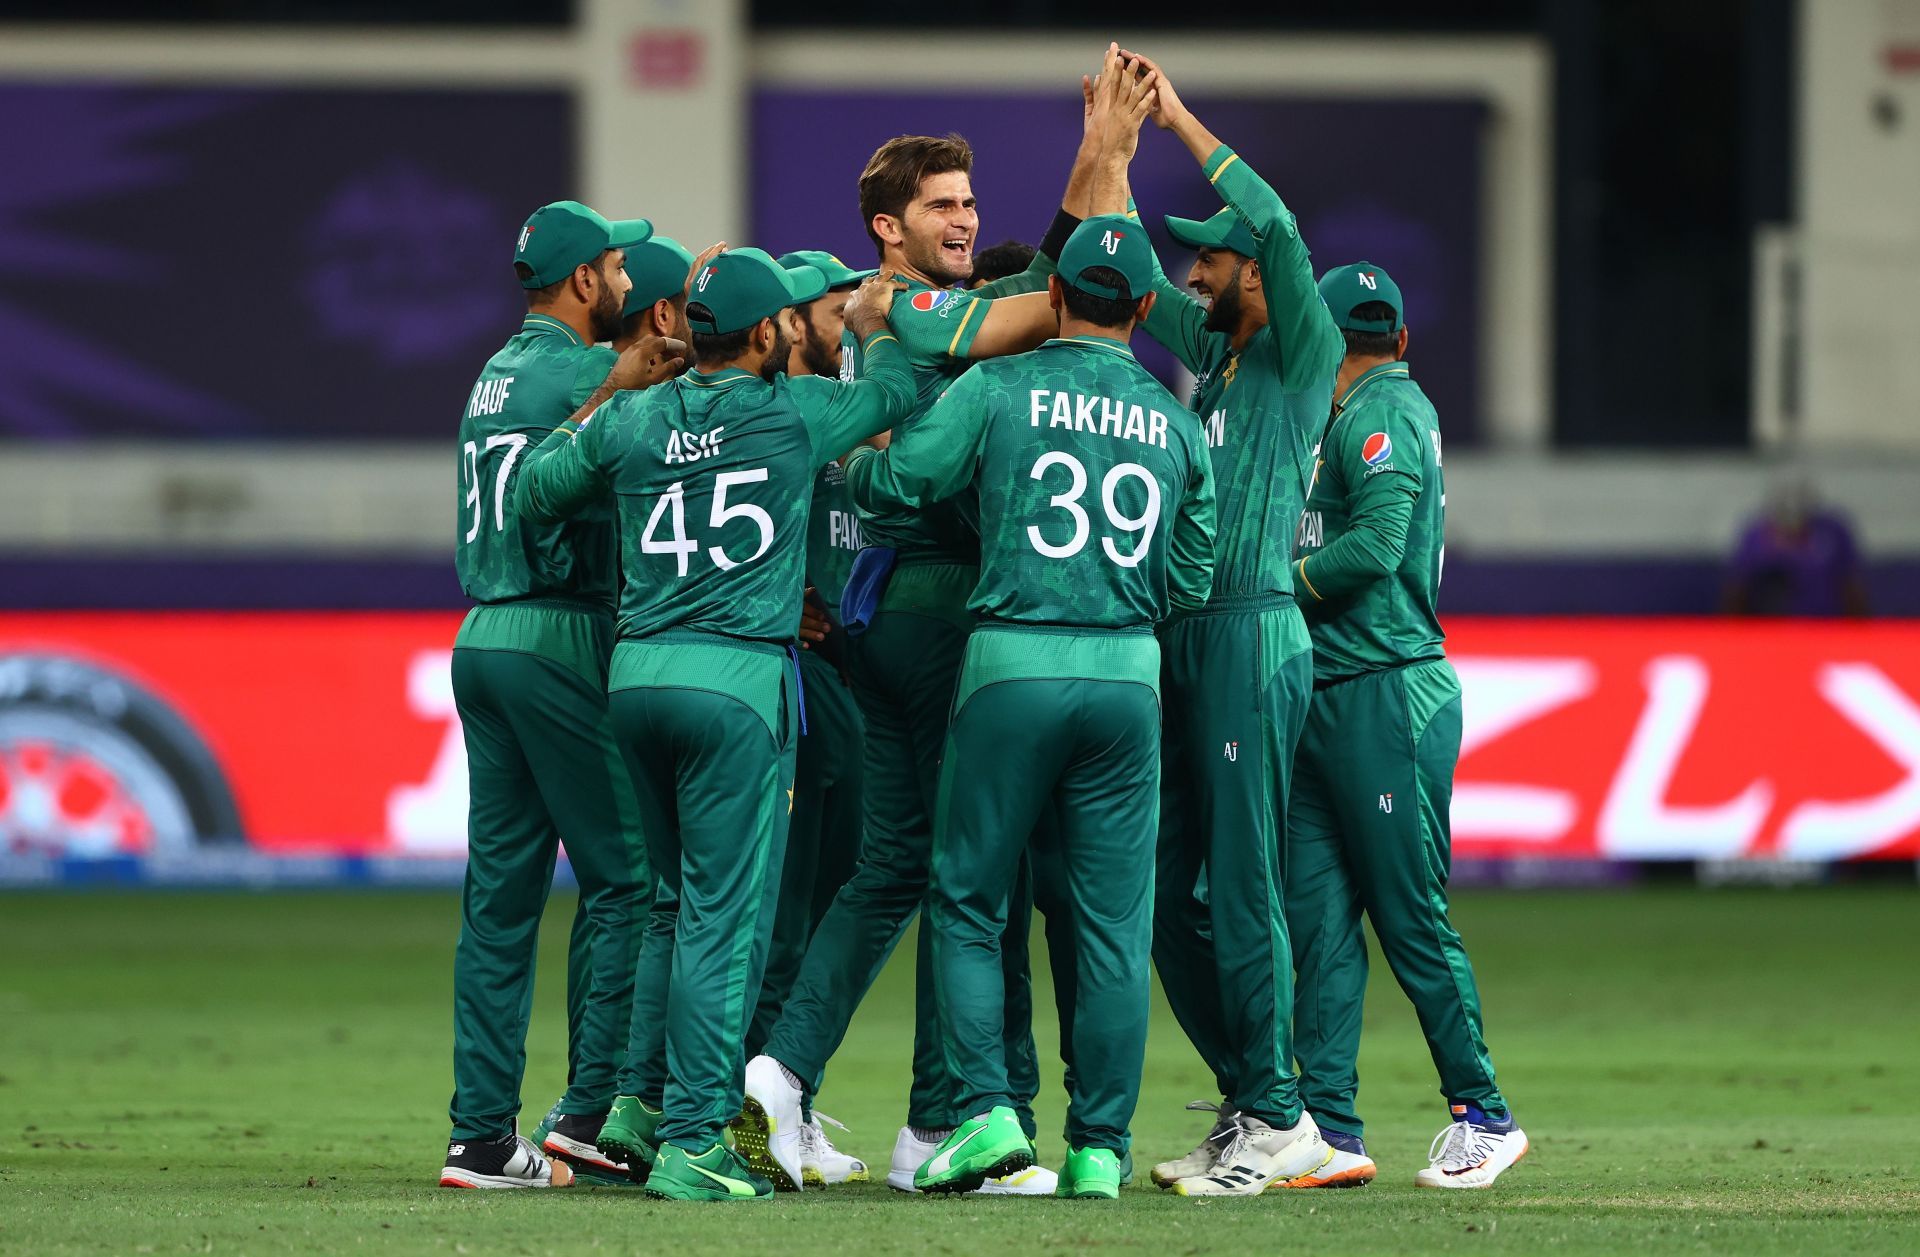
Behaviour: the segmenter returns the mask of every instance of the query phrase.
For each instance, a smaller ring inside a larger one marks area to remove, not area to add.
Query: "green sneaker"
[[[668,1199],[692,1201],[723,1201],[771,1198],[774,1194],[771,1182],[751,1172],[739,1154],[717,1142],[697,1157],[674,1145],[664,1144],[659,1147],[645,1183],[647,1195]]]
[[[664,1114],[632,1096],[618,1096],[615,1100],[598,1134],[596,1147],[614,1160],[628,1165],[635,1181],[644,1181],[658,1150],[655,1132]]]
[[[1132,1184],[1134,1177],[1134,1163],[1130,1148],[1121,1154],[1119,1160],[1119,1185],[1124,1188]]]
[[[535,1129],[530,1138],[536,1146],[542,1145],[554,1126],[562,1115],[560,1111],[560,1106],[565,1097],[555,1102],[541,1122]]]
[[[1122,1165],[1118,1155],[1104,1147],[1071,1150],[1058,1176],[1057,1197],[1079,1199],[1116,1199],[1122,1184]]]
[[[1032,1166],[1035,1152],[1012,1108],[999,1105],[986,1114],[963,1122],[914,1173],[914,1187],[922,1192],[970,1192],[980,1187],[988,1178],[997,1178]]]

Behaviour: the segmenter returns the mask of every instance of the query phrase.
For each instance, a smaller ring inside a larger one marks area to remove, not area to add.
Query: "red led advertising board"
[[[464,845],[466,768],[447,667],[458,615],[427,613],[72,614],[0,615],[0,855],[47,854],[70,858],[157,854],[242,841],[254,851],[290,855],[459,855]],[[1778,856],[1809,859],[1920,858],[1920,623],[1465,618],[1449,621],[1450,650],[1465,687],[1463,748],[1452,811],[1455,854],[1667,859]]]

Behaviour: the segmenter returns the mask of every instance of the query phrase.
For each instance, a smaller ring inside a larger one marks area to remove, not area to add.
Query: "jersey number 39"
[[[1159,483],[1145,467],[1134,463],[1119,463],[1108,470],[1101,483],[1101,502],[1106,520],[1115,532],[1139,534],[1130,552],[1122,553],[1112,537],[1101,537],[1101,546],[1108,559],[1123,567],[1136,567],[1147,555],[1162,507]],[[1028,525],[1026,532],[1030,544],[1040,555],[1062,560],[1078,554],[1087,545],[1091,530],[1089,515],[1079,502],[1090,483],[1085,465],[1072,454],[1056,450],[1043,454],[1031,468],[1030,479],[1044,481],[1052,468],[1064,468],[1069,478],[1065,492],[1053,494],[1048,505],[1066,513],[1072,531],[1062,543],[1049,542],[1040,525]],[[1137,517],[1123,514],[1115,497],[1119,486],[1129,478],[1140,480],[1146,489],[1145,507]]]

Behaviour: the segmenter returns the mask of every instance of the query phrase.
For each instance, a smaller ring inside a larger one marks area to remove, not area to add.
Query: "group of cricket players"
[[[1269,184],[1188,110],[1158,64],[1115,46],[1082,82],[1085,130],[1055,219],[1036,248],[974,252],[979,226],[964,139],[901,135],[872,155],[857,194],[879,266],[855,271],[828,253],[714,246],[696,256],[640,219],[611,220],[572,200],[543,206],[522,227],[513,261],[530,313],[473,384],[460,429],[457,571],[473,603],[453,650],[453,682],[470,762],[470,846],[456,959],[453,1131],[440,1183],[464,1188],[631,1182],[666,1200],[744,1200],[868,1178],[867,1165],[835,1148],[813,1102],[864,995],[919,912],[913,1086],[885,1180],[902,1191],[1113,1198],[1135,1175],[1129,1134],[1144,1067],[1152,969],[1218,1089],[1197,1147],[1151,1168],[1153,1183],[1187,1197],[1362,1185],[1375,1177],[1355,1099],[1368,956],[1363,915],[1418,1015],[1449,1109],[1419,1186],[1485,1188],[1528,1150],[1489,1061],[1472,966],[1447,914],[1448,809],[1461,732],[1461,696],[1436,615],[1445,502],[1438,417],[1408,369],[1405,309],[1385,269],[1363,261],[1315,275],[1294,218]],[[530,1139],[517,1133],[538,928],[561,844],[581,888],[568,959],[568,1088]],[[1206,220],[1165,219],[1172,238],[1197,254],[1182,290],[1164,275],[1129,193],[1128,168],[1147,118],[1184,144],[1224,207]],[[1034,909],[1043,914],[1069,1102],[1058,1172],[1037,1165],[1029,933]],[[1140,332],[1170,350],[1196,378],[1185,406],[1133,357]]]

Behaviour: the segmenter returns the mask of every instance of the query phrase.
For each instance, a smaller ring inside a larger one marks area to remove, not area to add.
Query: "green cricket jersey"
[[[978,495],[982,573],[967,606],[977,615],[1015,624],[1107,629],[1147,628],[1175,609],[1195,609],[1205,604],[1211,579],[1214,505],[1212,475],[1199,423],[1135,359],[1123,341],[1089,337],[1051,340],[1034,351],[978,363],[950,385],[937,403],[883,452],[856,451],[846,470],[855,501],[865,507],[914,509],[970,488]]]
[[[593,601],[611,610],[618,580],[618,546],[612,510],[603,506],[562,521],[533,521],[516,510],[512,486],[528,455],[569,418],[605,379],[617,356],[609,349],[588,344],[568,325],[545,314],[529,314],[519,331],[487,362],[471,391],[459,431],[455,566],[465,594],[479,604],[498,603],[533,597],[561,597]]]
[[[882,331],[866,340],[866,377],[850,383],[814,377],[762,379],[743,370],[695,371],[651,389],[617,394],[578,426],[563,425],[529,458],[516,491],[523,512],[535,519],[556,520],[615,497],[625,581],[619,612],[619,637],[626,641],[680,628],[762,642],[789,642],[797,631],[806,558],[806,525],[815,472],[860,440],[894,425],[912,405],[911,376],[893,335]]]
[[[889,321],[910,363],[916,400],[912,413],[902,421],[900,436],[924,416],[950,383],[970,367],[970,349],[992,298],[1045,289],[1045,270],[1038,266],[975,290],[934,288],[911,280],[890,306]],[[919,562],[976,565],[980,554],[972,500],[965,494],[919,511],[868,513],[862,521],[865,544],[895,548],[899,564]],[[865,370],[861,352],[850,336],[843,338],[842,379],[856,378]]]
[[[840,601],[851,572],[854,559],[862,545],[862,533],[855,505],[846,485],[845,469],[836,460],[821,468],[814,479],[808,523],[805,567],[807,584],[816,589],[836,621],[840,619]]]
[[[1236,354],[1228,334],[1206,330],[1207,308],[1157,274],[1155,290],[1159,297],[1143,327],[1197,375],[1191,408],[1202,417],[1216,481],[1219,521],[1213,598],[1293,593],[1289,564],[1294,533],[1311,468],[1313,439],[1326,420],[1345,343],[1316,287],[1309,256],[1293,215],[1270,186],[1224,145],[1205,162],[1205,172],[1224,202],[1244,219],[1256,239],[1268,320]]]
[[[1327,427],[1298,534],[1296,569],[1299,597],[1313,640],[1316,681],[1331,681],[1404,664],[1444,657],[1444,635],[1437,617],[1437,595],[1443,567],[1445,493],[1438,414],[1402,362],[1374,366],[1355,381]]]

